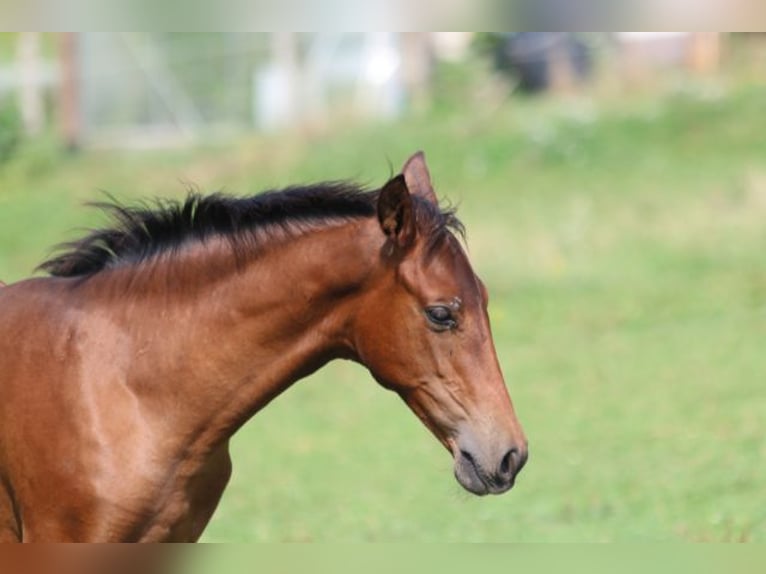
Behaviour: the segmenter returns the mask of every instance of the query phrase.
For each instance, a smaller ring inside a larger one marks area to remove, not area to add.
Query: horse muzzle
[[[462,448],[455,453],[454,472],[457,481],[467,490],[476,495],[482,496],[488,494],[501,494],[511,489],[518,474],[526,463],[528,456],[528,450],[525,444],[523,447],[512,446],[504,450],[503,455],[496,457],[481,456],[478,452]]]

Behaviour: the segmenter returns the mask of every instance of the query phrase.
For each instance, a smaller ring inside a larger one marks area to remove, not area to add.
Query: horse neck
[[[220,256],[226,245],[201,247],[195,261],[186,262],[174,280],[163,278],[161,272],[153,273],[155,283],[170,286],[148,289],[146,297],[122,303],[118,312],[130,332],[129,356],[124,361],[128,383],[150,410],[176,417],[172,425],[183,434],[211,445],[230,436],[238,427],[296,380],[306,376],[333,358],[352,355],[349,332],[356,302],[364,292],[366,279],[374,272],[382,237],[373,219],[362,219],[301,234],[260,250],[260,254],[248,258],[244,264],[220,265]],[[183,285],[193,275],[207,278],[197,285]],[[219,276],[213,277],[205,270],[213,264]]]

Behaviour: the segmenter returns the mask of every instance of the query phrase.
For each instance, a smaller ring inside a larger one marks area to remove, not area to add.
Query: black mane
[[[219,193],[204,195],[192,192],[183,200],[156,199],[133,206],[125,206],[116,202],[91,204],[107,212],[111,220],[111,226],[92,231],[82,239],[57,246],[63,252],[40,265],[39,269],[60,277],[89,276],[108,268],[127,263],[139,263],[190,241],[202,241],[215,235],[229,238],[236,249],[239,239],[254,238],[254,230],[268,230],[277,227],[287,230],[299,229],[301,223],[317,224],[344,219],[374,216],[378,191],[368,191],[348,183],[325,183],[311,186],[289,188],[248,197],[235,197]],[[440,235],[439,231],[449,228],[462,232],[462,227],[452,210],[443,211],[428,202],[417,201],[418,220],[428,223],[429,233]]]

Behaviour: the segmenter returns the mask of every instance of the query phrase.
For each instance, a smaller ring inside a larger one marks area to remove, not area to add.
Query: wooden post
[[[620,42],[620,71],[622,78],[624,89],[627,91],[644,88],[649,83],[651,75],[646,48],[641,40],[624,38]]]
[[[66,148],[73,151],[77,150],[81,145],[82,129],[80,98],[80,79],[79,74],[77,33],[61,33],[59,37],[58,48],[60,72],[60,80],[58,94],[58,109],[60,134]]]
[[[688,53],[688,65],[692,72],[700,74],[706,74],[715,72],[718,68],[720,60],[720,56],[721,42],[719,33],[693,33],[691,35]]]
[[[549,87],[553,92],[560,93],[566,93],[571,91],[575,85],[575,73],[570,55],[568,52],[567,39],[565,34],[558,34],[548,59]]]

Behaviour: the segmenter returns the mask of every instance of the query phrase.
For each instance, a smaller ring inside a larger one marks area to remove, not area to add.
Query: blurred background
[[[374,33],[323,34],[101,33],[0,33],[0,279],[11,283],[33,275],[55,244],[77,237],[104,218],[82,205],[107,191],[118,198],[183,197],[189,188],[244,194],[318,180],[350,179],[377,187],[415,150],[425,150],[439,195],[459,206],[473,263],[489,287],[495,344],[519,415],[530,441],[530,461],[509,495],[478,500],[463,492],[451,476],[451,459],[395,396],[379,388],[362,367],[335,363],[289,390],[247,424],[234,440],[234,478],[205,535],[206,541],[611,541],[620,540],[766,541],[766,356],[766,36],[758,34]]]

